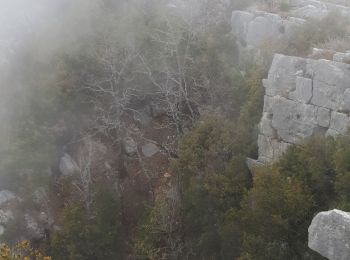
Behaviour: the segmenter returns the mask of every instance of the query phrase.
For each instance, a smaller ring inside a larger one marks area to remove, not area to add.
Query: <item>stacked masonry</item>
[[[259,127],[259,135],[258,139],[259,153],[258,161],[263,163],[275,160],[292,144],[298,144],[304,139],[316,134],[331,135],[345,134],[350,124],[350,65],[345,63],[335,61],[323,60],[315,60],[296,57],[291,57],[277,54],[275,56],[267,78],[263,82],[265,89],[264,106],[262,118]],[[336,53],[334,59],[342,61],[339,57],[347,57],[347,54]]]
[[[259,53],[259,49],[267,47],[274,51],[274,49],[284,45],[294,38],[298,28],[305,23],[306,20],[311,19],[321,19],[334,11],[345,18],[350,19],[350,8],[341,4],[346,4],[345,0],[330,0],[326,1],[312,0],[276,0],[276,2],[288,3],[291,8],[287,15],[280,16],[282,15],[257,10],[253,7],[248,10],[242,11],[233,11],[231,19],[232,32],[236,37],[239,48],[240,56],[243,60],[247,57],[253,58],[257,61],[262,58]]]

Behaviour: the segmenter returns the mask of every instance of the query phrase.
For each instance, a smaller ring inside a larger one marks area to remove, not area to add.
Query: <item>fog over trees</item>
[[[333,209],[350,210],[349,174],[350,170],[348,88],[347,83],[350,60],[349,23],[350,9],[346,0],[320,1],[194,0],[2,0],[0,11],[0,260],[29,259],[45,260],[148,259],[238,259],[325,259],[308,247],[308,228],[317,212]]]

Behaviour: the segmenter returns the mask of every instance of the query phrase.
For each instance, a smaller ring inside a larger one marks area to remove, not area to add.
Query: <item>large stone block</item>
[[[330,129],[334,130],[335,131],[339,134],[346,134],[350,125],[350,119],[346,114],[335,112],[333,111],[331,114]]]
[[[300,142],[304,139],[311,136],[314,132],[317,127],[317,121],[315,116],[317,109],[315,106],[304,104],[298,103],[281,97],[276,100],[275,106],[274,104],[273,108],[272,127],[276,130],[279,138],[286,142],[296,144]]]
[[[280,95],[278,96],[288,97],[291,92],[295,91],[296,87],[296,80],[297,76],[303,76],[306,68],[306,60],[302,58],[297,57],[293,57],[277,54],[276,54],[274,58],[269,72],[267,81],[265,81],[266,95],[273,96]]]
[[[296,78],[296,89],[294,92],[290,93],[289,97],[294,100],[305,104],[309,103],[312,97],[313,93],[313,83],[312,79],[298,76]]]
[[[254,19],[254,15],[251,13],[244,11],[233,11],[232,14],[231,18],[232,32],[242,41],[246,42],[246,37],[248,30],[248,26],[250,22]]]
[[[328,128],[330,124],[330,120],[331,116],[330,110],[322,107],[318,107],[317,109],[316,116],[317,124],[322,127]]]
[[[315,216],[308,230],[309,234],[308,246],[313,250],[319,253],[323,256],[331,260],[346,260],[350,259],[350,213],[338,210],[337,209],[325,212],[321,212]]]

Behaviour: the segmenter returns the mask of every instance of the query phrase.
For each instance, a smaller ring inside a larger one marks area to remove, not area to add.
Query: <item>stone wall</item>
[[[273,161],[279,158],[290,144],[297,144],[306,138],[316,134],[327,135],[333,136],[346,133],[350,124],[350,65],[345,63],[327,60],[318,60],[287,56],[276,54],[268,74],[268,78],[262,81],[265,88],[264,105],[263,113],[259,127],[259,135],[258,139],[259,153],[258,161],[263,163]],[[336,53],[333,59],[343,61],[340,57],[347,57],[347,54]]]
[[[231,18],[232,33],[236,36],[238,45],[240,49],[240,56],[245,58],[249,57],[259,61],[263,58],[260,55],[259,50],[268,46],[272,52],[278,52],[278,48],[288,43],[294,37],[298,27],[302,26],[308,19],[322,19],[332,12],[336,12],[340,15],[350,20],[350,8],[339,3],[345,4],[340,0],[327,1],[309,0],[287,0],[291,10],[287,12],[282,12],[274,10],[275,13],[259,10],[259,7],[253,6],[247,10],[241,11],[233,11]]]

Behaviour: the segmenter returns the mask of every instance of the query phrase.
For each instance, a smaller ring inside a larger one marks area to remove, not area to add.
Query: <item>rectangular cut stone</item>
[[[329,109],[324,108],[320,107],[317,108],[316,116],[317,124],[322,127],[329,127],[330,123],[331,114]]]
[[[313,96],[311,100],[311,103],[317,106],[329,108],[329,109],[338,111],[341,110],[343,99],[344,93],[350,86],[349,84],[350,80],[349,65],[346,64],[323,60],[316,61],[310,62],[310,66],[309,70],[313,72]]]
[[[317,126],[316,117],[315,118],[316,111],[316,107],[311,105],[298,103],[294,101],[279,97],[276,101],[273,107],[273,111],[272,126],[277,132],[278,137],[284,141],[290,143],[298,143],[304,139],[311,136]]]
[[[278,95],[284,97],[288,97],[291,92],[295,91],[296,87],[296,76],[303,76],[304,72],[306,68],[306,60],[302,58],[297,57],[293,57],[276,54],[273,60],[268,76],[268,83],[269,84],[265,83],[266,90],[266,94],[270,96],[274,96]]]
[[[332,112],[331,117],[330,128],[340,134],[346,134],[350,125],[350,121],[349,117],[345,114],[337,112]]]
[[[295,92],[296,96],[296,100],[302,103],[309,103],[312,97],[313,85],[312,79],[301,77],[297,77],[296,80],[296,90]]]
[[[347,89],[346,89],[342,97],[342,101],[341,103],[340,110],[343,111],[350,112],[350,88],[349,88]]]

